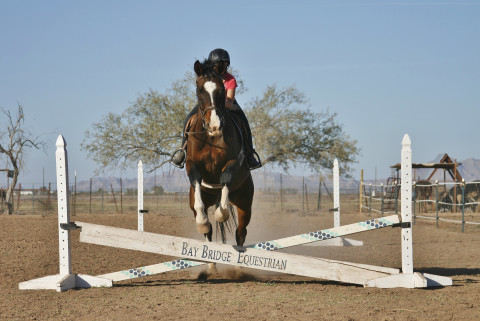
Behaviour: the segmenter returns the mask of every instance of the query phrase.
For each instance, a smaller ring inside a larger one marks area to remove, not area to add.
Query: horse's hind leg
[[[246,208],[241,208],[237,206],[238,220],[238,226],[236,232],[236,242],[238,246],[243,246],[245,242],[247,233],[247,227],[250,221],[251,217],[251,205]]]
[[[229,206],[229,196],[228,198],[229,190],[228,188],[225,184],[222,189],[222,191],[221,196],[216,208],[215,213],[215,218],[217,222],[225,222],[229,219],[230,215]]]

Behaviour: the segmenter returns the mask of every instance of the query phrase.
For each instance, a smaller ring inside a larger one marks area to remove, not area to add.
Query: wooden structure
[[[444,181],[446,181],[446,174],[448,173],[453,181],[457,182],[461,182],[463,178],[459,172],[458,167],[462,164],[455,161],[450,158],[448,154],[444,154],[441,160],[437,163],[412,163],[412,169],[433,169],[432,173],[430,174],[426,180],[429,182],[439,169],[444,169]],[[402,164],[398,163],[390,167],[396,171],[396,173],[392,178],[398,182],[400,177],[399,172],[401,169],[401,165]]]
[[[404,287],[410,288],[453,285],[450,278],[413,271],[413,253],[411,211],[412,180],[410,140],[406,134],[402,142],[402,219],[401,223],[396,215],[304,234],[242,247],[213,243],[178,237],[78,222],[76,224],[69,221],[68,182],[67,158],[64,139],[60,135],[57,141],[57,175],[59,210],[59,236],[60,274],[20,283],[19,289],[55,289],[60,292],[71,288],[84,287],[110,287],[114,281],[129,278],[123,271],[106,274],[96,277],[72,273],[70,265],[70,230],[81,227],[80,241],[100,245],[182,257],[187,259],[163,263],[157,266],[163,268],[159,273],[211,262],[305,276],[382,288]],[[382,228],[389,226],[401,227],[402,259],[402,271],[396,269],[282,253],[272,252],[279,249],[313,242],[317,242],[358,232]],[[146,275],[145,271],[150,267],[131,269],[136,270],[135,277]]]

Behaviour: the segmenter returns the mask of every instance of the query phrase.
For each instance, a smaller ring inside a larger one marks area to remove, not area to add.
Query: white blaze
[[[209,93],[211,101],[211,107],[215,107],[214,101],[213,98],[213,92],[217,89],[217,85],[213,82],[211,81],[207,81],[204,85],[204,89]],[[217,114],[215,109],[213,109],[211,113],[210,120],[210,127],[214,128],[215,127],[218,129],[220,126],[220,120]]]

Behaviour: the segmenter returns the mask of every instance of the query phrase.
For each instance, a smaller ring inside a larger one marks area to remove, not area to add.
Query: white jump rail
[[[267,242],[263,242],[247,247],[239,247],[165,235],[78,222],[82,229],[79,240],[89,243],[148,252],[187,258],[149,267],[171,270],[212,262],[305,276],[382,288],[404,287],[409,288],[452,285],[452,280],[446,277],[417,272],[413,272],[413,259],[411,231],[411,153],[410,140],[406,134],[402,142],[402,182],[406,182],[402,188],[402,220],[400,224],[396,215],[304,234]],[[281,253],[273,251],[281,248],[325,240],[350,234],[393,225],[402,226],[402,270],[375,266]],[[60,274],[19,283],[19,289],[54,289],[61,291],[76,287],[111,287],[114,280],[120,280],[113,275],[125,277],[125,271],[116,272],[95,277],[78,274],[71,274],[70,261],[70,244],[64,240],[69,240],[69,231],[77,226],[69,221],[68,196],[68,175],[64,137],[60,136],[57,142],[57,176],[63,176],[63,183],[58,182],[58,186],[63,188],[66,196],[59,195]],[[147,274],[148,266],[136,270]]]
[[[87,243],[172,256],[183,257],[198,261],[218,263],[270,271],[304,276],[363,285],[370,281],[392,275],[387,268],[343,262],[270,251],[253,247],[249,248],[196,240],[187,238],[145,232],[81,222],[76,223],[81,226],[80,241]],[[298,236],[302,243],[309,240]],[[394,269],[392,273],[399,274]]]
[[[372,219],[362,222],[312,232],[284,238],[262,242],[246,246],[247,250],[249,248],[272,251],[300,245],[316,244],[320,242],[327,242],[343,236],[362,232],[392,226],[399,224],[399,219],[397,215],[385,217]],[[116,282],[139,277],[167,272],[175,270],[189,268],[206,264],[199,261],[195,261],[191,259],[177,259],[170,261],[147,266],[133,268],[121,271],[100,275],[98,277],[110,279]],[[393,274],[399,274],[399,269],[375,267]],[[347,264],[365,267],[368,265],[352,263]],[[344,262],[322,259],[328,261],[344,263]],[[77,224],[83,227],[83,223],[77,222]]]

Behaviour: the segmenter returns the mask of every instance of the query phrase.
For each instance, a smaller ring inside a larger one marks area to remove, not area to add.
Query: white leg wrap
[[[228,197],[229,191],[227,186],[222,187],[222,191],[220,203],[215,212],[215,217],[216,221],[220,222],[224,222],[228,220],[229,216],[230,215],[228,206],[229,204],[229,199]]]
[[[208,216],[205,214],[204,209],[204,205],[201,198],[201,187],[199,182],[198,181],[195,185],[195,197],[194,208],[196,212],[196,221],[198,233],[199,232],[203,234],[208,233],[210,229],[208,222]]]

